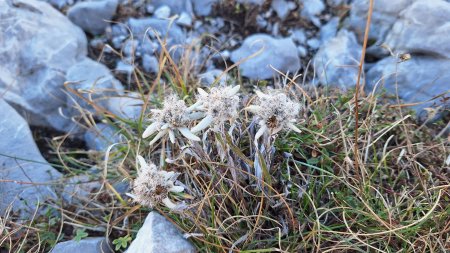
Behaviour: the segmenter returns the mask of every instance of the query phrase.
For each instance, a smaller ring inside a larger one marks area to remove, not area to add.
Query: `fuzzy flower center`
[[[174,127],[182,127],[186,126],[189,121],[187,114],[187,107],[184,101],[179,99],[175,96],[169,96],[165,101],[161,110],[154,110],[154,116],[155,120],[162,123],[162,124],[167,123]]]
[[[199,95],[199,101],[201,101],[205,110],[206,114],[212,117],[216,125],[217,124],[221,124],[227,120],[234,119],[237,115],[238,108],[239,104],[239,96],[235,95],[229,96],[229,87],[222,88],[218,88],[214,87],[215,88],[211,88],[210,93],[206,96]]]
[[[258,98],[257,104],[263,109],[258,113],[262,120],[264,121],[268,128],[273,129],[285,127],[288,123],[296,119],[300,109],[300,105],[297,103],[291,101],[285,94],[281,93],[274,94],[270,94],[263,97]]]
[[[138,202],[143,204],[147,206],[153,206],[157,203],[168,197],[169,190],[170,186],[167,182],[163,175],[154,169],[149,168],[145,168],[138,176],[134,182],[133,190]]]

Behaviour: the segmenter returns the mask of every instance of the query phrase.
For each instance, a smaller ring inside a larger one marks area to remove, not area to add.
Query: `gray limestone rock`
[[[47,3],[33,0],[2,0],[0,4],[0,51],[0,93],[3,94],[3,98],[28,115],[33,125],[49,126],[62,131],[69,131],[73,126],[69,114],[66,118],[60,115],[59,108],[65,108],[66,94],[63,92],[66,70],[84,58],[87,53],[87,44],[86,37],[82,30],[73,24],[62,14]]]
[[[229,78],[228,74],[223,74],[223,70],[217,69],[213,69],[199,75],[199,80],[201,84],[207,86],[211,86],[216,80],[220,75],[220,79],[218,80],[217,84],[223,85],[227,85],[227,81],[228,83],[230,80],[230,76]]]
[[[260,6],[264,4],[265,0],[237,0],[236,2],[240,3],[241,4],[251,4]]]
[[[339,17],[332,17],[326,24],[321,27],[320,32],[320,39],[322,43],[324,43],[331,39],[335,37],[337,33],[339,24]]]
[[[362,50],[362,46],[358,44],[356,37],[353,33],[346,30],[341,30],[335,38],[331,39],[320,48],[313,60],[316,73],[321,84],[335,86],[345,89],[356,85],[359,61]]]
[[[142,66],[145,72],[152,73],[158,73],[159,71],[159,66],[158,59],[154,56],[150,56],[152,55],[145,54],[142,58]]]
[[[66,79],[69,82],[68,87],[78,91],[85,99],[75,95],[71,95],[73,98],[68,98],[67,103],[70,106],[75,108],[79,105],[83,108],[95,111],[95,109],[88,103],[94,103],[99,106],[106,108],[107,106],[106,98],[112,96],[123,93],[123,86],[118,80],[114,78],[106,66],[88,58],[85,59],[75,64],[67,70]]]
[[[26,121],[6,102],[0,98],[0,185],[0,216],[4,216],[7,208],[11,204],[13,212],[19,212],[26,217],[31,216],[36,208],[45,201],[50,198],[56,198],[55,194],[51,186],[61,177],[60,173],[48,164],[41,154],[33,139],[32,134]]]
[[[301,16],[311,21],[315,26],[320,27],[320,21],[318,17],[319,14],[324,11],[326,6],[325,5],[322,0],[302,0],[301,3],[302,3],[302,7],[300,13]]]
[[[132,92],[131,92],[118,96],[113,96],[108,99],[108,105],[107,107],[109,111],[116,116],[126,120],[137,120],[140,116],[142,109],[143,104],[143,100],[140,94]]]
[[[107,148],[115,143],[121,142],[116,130],[111,126],[107,124],[102,123],[98,123],[93,127],[86,132],[84,136],[85,143],[90,150],[101,151],[106,152]]]
[[[423,54],[450,58],[450,3],[442,0],[428,0],[426,1],[416,1],[409,7],[400,13],[399,17],[391,29],[387,34],[385,43],[395,52],[407,52],[413,54]]]
[[[74,240],[67,241],[58,243],[50,253],[73,253],[77,252],[90,253],[111,253],[113,252],[110,247],[108,242],[105,238],[101,237],[95,237],[83,239],[78,242]]]
[[[315,50],[319,48],[322,44],[322,41],[317,38],[310,38],[312,39],[308,39],[306,43],[311,49]]]
[[[378,0],[374,1],[374,5],[371,22],[369,37],[369,39],[374,40],[376,45],[384,42],[386,35],[398,18],[400,13],[414,2],[415,0]],[[350,16],[345,22],[347,26],[350,30],[354,31],[357,36],[358,40],[362,42],[366,24],[367,14],[369,7],[369,0],[358,0],[351,3]]]
[[[280,19],[283,20],[287,17],[292,10],[296,8],[296,3],[295,5],[294,1],[278,0],[273,0],[271,4],[272,9],[274,9]]]
[[[377,63],[368,71],[366,81],[366,88],[368,92],[372,91],[376,85],[378,91],[386,90],[390,94],[396,95],[398,89],[398,96],[406,103],[419,103],[411,107],[418,112],[417,113],[418,118],[421,122],[427,119],[434,120],[440,116],[440,112],[450,108],[450,103],[441,97],[430,101],[433,97],[444,93],[450,90],[450,59],[438,58],[427,56],[414,56],[409,60],[404,62],[400,62],[392,57],[385,58]],[[429,114],[426,108],[435,108],[439,112],[434,116]],[[447,93],[446,98],[450,97]]]
[[[192,0],[193,7],[194,11],[197,16],[208,16],[210,15],[214,5],[215,4],[219,2],[219,0]]]
[[[157,18],[164,19],[166,19],[170,17],[171,11],[170,7],[166,5],[161,5],[161,6],[157,8],[154,12],[154,16]]]
[[[181,57],[182,50],[181,45],[184,45],[186,40],[186,36],[182,29],[176,24],[171,24],[169,20],[166,20],[154,18],[143,18],[139,19],[131,18],[128,20],[128,24],[133,34],[139,41],[143,41],[143,44],[149,44],[146,38],[150,37],[151,40],[157,42],[157,36],[162,40],[166,39],[167,44],[166,48],[172,52],[172,56],[177,60]],[[161,52],[161,48],[158,48],[158,52]]]
[[[74,4],[75,0],[41,0],[49,3],[53,6],[59,9],[61,9],[69,5],[70,5]]]
[[[179,16],[179,17],[176,21],[177,24],[181,26],[190,27],[192,26],[193,21],[191,16],[185,12],[182,12]]]
[[[135,239],[127,250],[126,253],[195,253],[196,251],[192,244],[184,238],[179,230],[169,221],[166,218],[154,211],[149,213],[143,225],[139,231]]]
[[[171,13],[174,14],[180,14],[183,12],[185,12],[191,15],[192,15],[193,11],[191,0],[152,0],[151,2],[154,7],[156,8],[155,13],[156,14],[157,9],[164,5],[168,7],[169,7]]]
[[[296,42],[300,44],[302,44],[306,43],[307,37],[305,31],[302,29],[297,29],[293,31],[292,31],[290,36],[294,42]]]
[[[87,175],[80,175],[78,176],[74,176],[67,179],[64,184],[63,196],[65,200],[72,204],[77,204],[90,201],[88,198],[90,193],[101,188],[101,184],[98,177],[95,181]]]
[[[68,18],[75,24],[82,28],[85,31],[94,35],[98,35],[104,33],[106,29],[109,25],[108,21],[112,20],[112,18],[116,11],[118,4],[118,0],[98,0],[96,1],[89,1],[79,2],[74,5],[68,9],[67,14]]]
[[[298,56],[295,52],[298,52],[296,47],[291,38],[281,39],[277,39],[265,34],[256,34],[250,36],[245,39],[241,47],[235,50],[231,54],[231,60],[236,63],[242,61],[239,66],[242,75],[249,78],[256,79],[268,79],[277,74],[269,65],[282,72],[297,72],[300,68],[300,60]],[[244,59],[251,56],[252,57],[244,61]]]

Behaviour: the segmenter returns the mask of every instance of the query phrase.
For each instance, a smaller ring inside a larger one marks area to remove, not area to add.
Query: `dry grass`
[[[100,173],[90,175],[93,180],[100,180],[102,186],[76,205],[68,205],[62,202],[46,203],[49,208],[48,215],[25,223],[16,222],[11,216],[2,220],[4,230],[0,241],[7,252],[46,252],[56,241],[70,239],[85,232],[91,236],[107,236],[112,240],[135,234],[149,210],[133,203],[114,189],[120,181],[130,182],[136,175],[135,159],[138,153],[161,165],[164,169],[183,173],[179,179],[186,187],[186,194],[172,195],[173,199],[186,202],[188,208],[179,214],[161,206],[156,208],[186,233],[201,252],[445,252],[449,247],[450,211],[448,166],[445,162],[449,153],[447,140],[434,138],[440,123],[427,127],[418,126],[411,115],[393,108],[380,96],[363,97],[359,101],[359,156],[354,157],[355,103],[352,91],[346,93],[311,87],[301,87],[296,83],[281,80],[274,85],[286,89],[304,105],[299,126],[304,133],[281,133],[267,150],[259,153],[259,160],[255,160],[256,149],[253,144],[254,127],[250,115],[241,112],[240,124],[232,136],[224,133],[209,134],[207,146],[191,145],[190,154],[180,155],[185,149],[164,142],[152,147],[139,137],[147,124],[148,109],[138,122],[123,120],[98,107],[105,115],[106,122],[110,122],[123,135],[123,141],[110,149],[105,163],[102,153],[85,152],[101,169]],[[143,89],[153,93],[142,93],[147,108],[159,107],[166,90],[174,90],[192,104],[196,82],[188,67],[169,70],[173,65],[164,67],[167,84],[163,85],[156,81],[148,85],[141,79]],[[71,174],[86,174],[86,164],[75,162],[74,155],[82,152],[63,152],[54,145],[61,162]],[[264,172],[263,182],[259,182],[254,174],[255,162],[261,166]],[[243,101],[252,100],[251,88],[238,78],[245,88]],[[217,145],[228,151],[225,159],[221,159]],[[179,158],[171,163],[166,163],[161,157]],[[354,159],[359,160],[359,171],[354,168]]]
[[[201,252],[447,252],[450,248],[450,183],[448,158],[450,151],[447,139],[434,138],[445,123],[437,122],[429,126],[419,126],[409,111],[400,107],[392,108],[382,95],[363,96],[355,100],[353,91],[345,92],[301,85],[299,81],[286,77],[274,82],[274,86],[283,89],[304,105],[298,126],[304,133],[284,132],[279,134],[258,151],[253,144],[255,125],[250,115],[242,111],[234,134],[220,133],[208,133],[206,142],[183,147],[163,141],[152,147],[140,137],[148,123],[149,109],[159,107],[168,91],[175,92],[189,104],[193,103],[195,90],[198,85],[192,61],[185,58],[176,64],[166,49],[160,56],[160,74],[150,79],[137,69],[133,76],[134,89],[141,93],[145,108],[139,120],[135,121],[120,118],[97,105],[95,101],[85,100],[105,117],[101,120],[115,127],[122,140],[109,148],[106,153],[77,150],[71,152],[60,150],[65,137],[54,139],[55,156],[68,174],[88,174],[93,181],[100,181],[100,187],[71,205],[61,200],[42,204],[49,208],[46,215],[23,223],[13,214],[0,219],[0,252],[47,252],[56,242],[87,236],[105,236],[113,241],[135,236],[149,210],[134,203],[126,197],[119,184],[129,184],[136,176],[136,155],[141,155],[158,164],[165,170],[181,172],[179,179],[186,187],[185,193],[171,195],[172,199],[185,202],[189,207],[181,212],[174,212],[161,205],[156,208],[182,230]],[[253,84],[241,79],[235,69],[229,68],[232,83],[242,84],[242,102],[247,105],[252,99]],[[82,118],[84,126],[94,125],[97,119],[85,110]],[[358,137],[355,143],[355,109],[358,103]],[[84,168],[97,164],[100,172],[89,172]],[[255,176],[256,166],[263,171],[262,181]],[[358,161],[358,170],[354,166],[354,160]],[[170,164],[164,158],[171,158]],[[355,156],[355,144],[358,148]]]

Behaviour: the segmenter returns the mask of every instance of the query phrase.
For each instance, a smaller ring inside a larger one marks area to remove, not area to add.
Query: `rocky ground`
[[[92,166],[110,145],[124,140],[103,116],[105,110],[126,121],[138,120],[143,103],[141,93],[149,90],[149,86],[141,81],[161,79],[162,86],[172,84],[163,68],[169,60],[160,56],[167,51],[175,65],[179,64],[196,78],[196,85],[211,86],[217,82],[226,83],[237,78],[248,87],[269,85],[286,79],[279,73],[285,73],[303,87],[337,87],[343,91],[352,89],[357,81],[369,1],[333,0],[182,0],[5,0],[0,2],[0,111],[2,115],[0,125],[0,217],[15,217],[23,223],[45,213],[36,212],[36,207],[49,199],[68,202],[74,206],[94,189],[109,187],[92,176],[103,173],[103,168]],[[429,124],[441,120],[442,128],[434,134],[441,138],[448,133],[448,118],[450,78],[450,1],[438,0],[376,0],[374,6],[370,33],[361,82],[366,94],[386,92],[394,105],[399,103],[414,109],[418,122]],[[151,239],[155,248],[144,252],[161,252],[157,248],[168,247],[164,252],[195,252],[193,246],[183,238],[176,228],[157,212],[151,212],[128,252],[142,252]],[[101,237],[104,228],[99,228],[79,242],[74,241],[59,242],[52,252],[98,252],[101,247],[109,252],[108,241]],[[128,183],[119,180],[113,183],[118,195],[126,198]],[[72,152],[75,147],[77,161],[61,159],[61,152]],[[83,175],[65,171],[67,163],[87,172]],[[76,237],[81,230],[63,231]],[[57,152],[52,149],[56,143],[62,143]],[[169,239],[175,243],[162,246]],[[0,237],[3,223],[0,219]],[[66,186],[60,184],[62,177]]]

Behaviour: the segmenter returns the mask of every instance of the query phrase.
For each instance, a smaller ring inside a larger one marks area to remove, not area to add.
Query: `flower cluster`
[[[169,199],[169,192],[180,192],[184,191],[184,187],[175,185],[176,178],[178,175],[172,171],[171,172],[160,170],[153,164],[147,164],[143,157],[138,156],[138,159],[140,167],[138,171],[138,176],[133,183],[133,193],[131,196],[137,202],[146,207],[152,208],[159,203],[162,203],[171,209],[174,209],[178,206]]]
[[[184,101],[179,99],[174,95],[170,96],[164,101],[162,109],[155,109],[151,110],[153,116],[152,119],[153,123],[148,126],[141,137],[146,138],[157,132],[159,133],[154,137],[150,143],[152,145],[161,138],[168,135],[171,142],[175,144],[175,139],[178,132],[185,137],[194,141],[200,141],[200,138],[194,134],[207,128],[213,124],[213,130],[217,131],[221,129],[226,121],[234,122],[238,114],[239,100],[238,92],[241,86],[237,86],[215,87],[210,89],[210,94],[200,88],[198,90],[199,93],[197,97],[198,101],[194,105],[187,107]],[[202,119],[191,131],[188,127],[191,122],[198,119]]]
[[[210,93],[208,93],[202,89],[198,88],[199,95],[197,97],[197,102],[192,107],[192,109],[203,113],[203,118],[191,131],[195,133],[205,129],[212,125],[213,125],[212,129],[215,131],[219,131],[227,120],[231,125],[238,115],[238,110],[240,98],[237,94],[241,86],[237,85],[238,86],[215,87],[210,89]]]
[[[163,137],[168,135],[171,142],[175,143],[175,136],[178,132],[185,137],[194,141],[200,141],[199,137],[194,134],[208,128],[217,132],[222,131],[226,122],[230,122],[232,128],[239,113],[240,98],[239,93],[240,85],[232,86],[213,87],[207,92],[200,88],[198,89],[197,102],[188,108],[184,101],[179,99],[175,96],[169,96],[164,102],[162,109],[156,109],[152,110],[153,116],[153,123],[144,131],[143,136],[145,138],[158,131],[158,133],[149,144],[151,145]],[[299,133],[301,132],[294,124],[297,120],[298,115],[301,107],[299,103],[291,100],[285,93],[280,90],[270,90],[266,95],[260,91],[256,91],[257,97],[255,103],[245,108],[256,115],[260,127],[255,136],[255,144],[257,144],[258,139],[266,133],[273,135],[284,129],[287,130],[293,130]],[[191,129],[188,128],[192,121],[202,119]]]
[[[278,90],[273,90],[266,94],[256,90],[257,98],[255,104],[249,106],[245,109],[253,113],[257,116],[260,127],[255,136],[255,144],[264,133],[268,133],[271,135],[275,134],[284,129],[290,129],[300,133],[301,131],[294,124],[300,111],[300,104],[291,100],[286,94]]]
[[[152,110],[152,123],[143,133],[144,138],[157,133],[150,142],[151,146],[158,140],[168,135],[171,142],[175,143],[177,133],[193,141],[200,141],[199,137],[193,134],[209,128],[216,132],[224,131],[225,122],[229,122],[232,130],[239,113],[240,99],[238,94],[240,86],[236,86],[216,87],[209,89],[209,93],[202,89],[198,89],[197,102],[188,107],[184,101],[175,96],[169,96],[164,102],[162,108]],[[266,94],[256,90],[257,96],[254,103],[244,109],[253,113],[260,127],[255,136],[255,145],[258,146],[258,139],[265,134],[273,135],[282,130],[293,130],[297,132],[301,132],[295,125],[301,107],[299,103],[292,101],[282,90],[269,90]],[[133,186],[133,198],[142,205],[152,207],[161,202],[172,209],[178,207],[169,198],[169,192],[182,192],[184,188],[174,184],[177,175],[173,172],[158,170],[154,164],[147,164],[143,158],[139,156],[140,170]],[[196,120],[201,120],[193,128],[189,129]]]
[[[162,109],[155,109],[151,110],[153,114],[153,123],[147,127],[143,134],[143,138],[146,138],[152,135],[153,133],[158,132],[158,134],[154,137],[150,143],[151,146],[157,141],[163,137],[169,134],[169,138],[172,143],[175,143],[175,135],[176,131],[180,132],[183,136],[194,141],[198,141],[201,139],[195,135],[190,131],[188,127],[188,123],[194,119],[196,119],[194,115],[190,113],[191,111],[186,105],[184,101],[179,99],[176,95],[172,95],[165,99]]]

